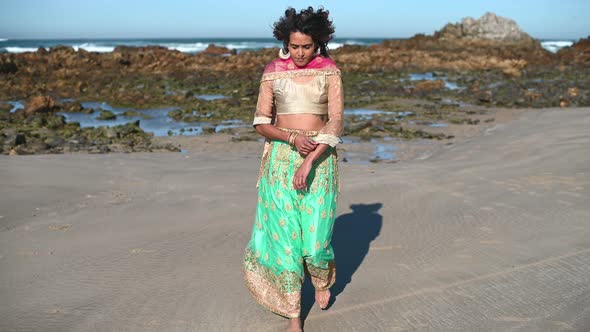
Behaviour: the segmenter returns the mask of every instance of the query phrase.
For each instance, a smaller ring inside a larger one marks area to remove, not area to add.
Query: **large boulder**
[[[504,42],[530,43],[534,41],[532,37],[525,32],[521,30],[515,21],[510,19],[498,16],[493,13],[488,12],[478,19],[474,19],[470,17],[463,18],[461,22],[455,24],[449,23],[434,35],[441,39],[455,39],[490,40]]]
[[[28,102],[26,106],[25,113],[27,116],[36,113],[48,113],[53,111],[55,106],[55,101],[51,97],[47,96],[35,96]]]
[[[425,91],[425,92],[442,89],[445,85],[444,81],[440,80],[426,80],[420,82],[416,84],[414,91],[415,92]]]

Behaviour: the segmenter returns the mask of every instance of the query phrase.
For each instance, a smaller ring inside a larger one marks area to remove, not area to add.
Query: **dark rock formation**
[[[570,47],[566,47],[559,50],[557,54],[564,62],[576,65],[585,66],[590,66],[590,35],[589,37],[581,39]]]
[[[8,58],[0,58],[0,74],[12,74],[16,73],[18,69],[17,65],[13,62],[11,58],[7,57]]]

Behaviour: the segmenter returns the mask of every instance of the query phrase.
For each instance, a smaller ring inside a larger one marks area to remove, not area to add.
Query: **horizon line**
[[[214,36],[204,37],[171,37],[166,37],[56,37],[58,38],[50,37],[36,37],[16,38],[4,37],[0,38],[1,41],[28,40],[120,40],[143,39],[151,40],[158,39],[222,39],[230,40],[241,39],[269,39],[275,40],[275,37],[246,37],[242,36],[230,37],[218,37]],[[393,39],[409,39],[417,35],[421,35],[432,36],[430,35],[418,33],[408,37],[387,37],[379,36],[375,37],[373,36],[369,37],[365,36],[354,36],[334,37],[334,39],[380,39],[384,40]],[[588,37],[578,37],[574,38],[570,37],[535,37],[531,36],[531,38],[538,40],[580,40]],[[281,41],[276,40],[277,42]]]

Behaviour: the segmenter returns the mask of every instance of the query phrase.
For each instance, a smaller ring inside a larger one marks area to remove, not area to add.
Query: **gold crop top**
[[[317,75],[307,82],[298,82],[290,78],[273,80],[273,91],[275,99],[276,111],[276,115],[291,114],[315,114],[324,115],[328,114],[328,97],[326,85],[326,77],[322,75]]]
[[[307,69],[264,74],[261,82],[256,111],[254,115],[253,125],[273,124],[276,115],[293,114],[309,114],[328,115],[328,121],[315,138],[315,142],[327,144],[333,147],[340,143],[343,130],[342,114],[343,110],[343,96],[341,76],[338,69],[332,68],[328,69]],[[313,77],[304,81],[300,81],[304,76]]]

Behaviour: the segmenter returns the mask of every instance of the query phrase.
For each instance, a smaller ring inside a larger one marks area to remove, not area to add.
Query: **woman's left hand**
[[[300,190],[306,189],[307,185],[306,183],[307,179],[308,176],[311,170],[311,163],[309,162],[304,162],[297,170],[294,175],[293,178],[293,185],[295,189]]]
[[[301,155],[306,156],[311,152],[317,147],[318,143],[311,139],[307,136],[303,134],[300,134],[295,137],[294,144],[295,147]]]

